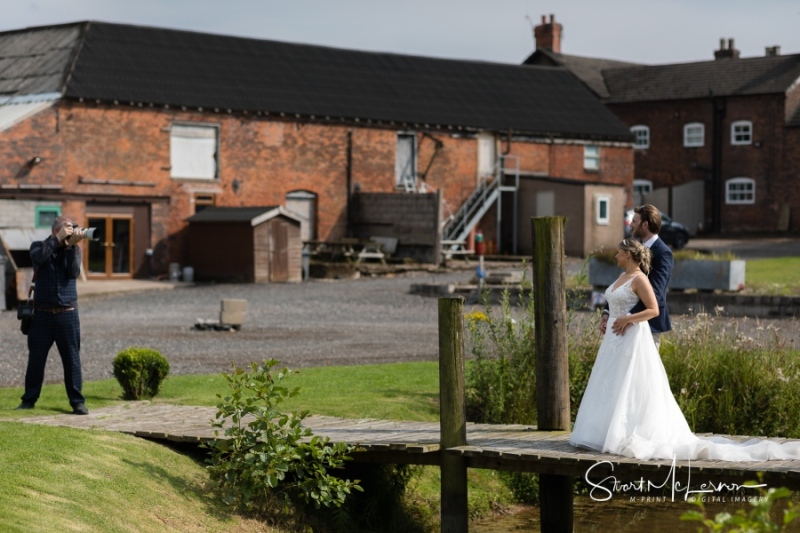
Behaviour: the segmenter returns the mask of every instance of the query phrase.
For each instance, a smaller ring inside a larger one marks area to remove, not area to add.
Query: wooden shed
[[[50,228],[44,229],[16,228],[0,228],[0,254],[3,258],[0,262],[0,267],[4,268],[4,273],[0,277],[3,282],[0,286],[5,298],[0,298],[0,310],[10,307],[15,307],[17,302],[27,299],[28,291],[32,281],[33,269],[29,249],[32,242],[44,240],[51,234]]]
[[[281,206],[262,207],[209,207],[188,218],[188,266],[192,267],[197,280],[231,281],[264,283],[271,282],[302,282],[302,256],[301,219]]]

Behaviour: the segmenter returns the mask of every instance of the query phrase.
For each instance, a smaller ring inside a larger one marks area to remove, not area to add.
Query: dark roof
[[[30,95],[48,93],[61,93],[64,88],[64,82],[80,37],[81,25],[72,25],[41,28],[35,31],[23,30],[0,33],[0,95]]]
[[[780,56],[769,56],[749,58],[729,58],[702,62],[605,70],[603,74],[610,95],[606,101],[610,103],[706,98],[712,93],[717,96],[727,96],[784,93],[800,78],[800,54]]]
[[[620,61],[596,58],[589,58],[558,53],[552,51],[546,48],[539,48],[525,60],[522,64],[535,65],[542,65],[563,66],[569,70],[600,98],[609,98],[609,93],[603,75],[603,71],[608,69],[638,66],[638,64]]]
[[[3,43],[13,38],[51,42],[54,31],[77,51],[74,62],[69,60],[69,45],[57,59],[52,50],[53,65],[59,63],[66,83],[62,91],[65,98],[139,103],[180,107],[256,112],[353,122],[371,121],[398,127],[459,127],[475,130],[510,131],[520,134],[631,141],[629,130],[564,68],[513,65],[366,52],[146,27],[93,22],[0,33],[0,62],[7,54]],[[31,67],[35,58],[26,59]]]
[[[258,217],[265,214],[279,209],[279,206],[266,206],[264,207],[208,207],[186,219],[189,222],[249,222]]]

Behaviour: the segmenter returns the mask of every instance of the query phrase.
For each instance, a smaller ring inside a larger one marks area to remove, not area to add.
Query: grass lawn
[[[746,267],[746,285],[756,293],[767,294],[796,295],[800,294],[800,277],[798,273],[800,269],[800,257],[784,257],[782,258],[771,258],[747,260]]]
[[[2,477],[0,481],[0,532],[43,532],[66,531],[97,532],[130,532],[271,531],[257,522],[232,515],[208,490],[207,475],[197,462],[164,446],[118,433],[38,426],[16,422],[2,422],[0,426]]]
[[[4,474],[0,480],[0,531],[228,531],[281,531],[232,514],[208,491],[207,478],[203,465],[163,445],[116,433],[36,426],[17,422],[18,418],[70,412],[62,384],[46,385],[34,411],[16,411],[22,388],[0,388],[0,460]],[[301,394],[283,404],[283,411],[309,410],[313,414],[347,417],[429,421],[438,421],[438,363],[404,363],[400,364],[309,368],[289,378],[285,385],[301,387]],[[228,385],[221,375],[169,376],[155,402],[216,406],[218,394],[226,395]],[[469,480],[471,513],[477,517],[489,512],[495,504],[510,505],[511,496],[494,471],[471,470]],[[433,516],[439,513],[439,469],[425,466],[411,484],[406,498],[426,507]],[[84,392],[89,410],[118,403],[122,392],[115,379],[84,383]]]

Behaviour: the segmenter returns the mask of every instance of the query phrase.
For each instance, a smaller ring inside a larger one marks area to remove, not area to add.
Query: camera
[[[73,233],[80,235],[85,239],[91,241],[95,241],[99,240],[99,237],[95,237],[95,234],[98,228],[84,228],[74,227]]]

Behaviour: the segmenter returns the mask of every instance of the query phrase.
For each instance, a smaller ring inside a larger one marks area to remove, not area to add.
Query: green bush
[[[123,400],[133,400],[148,399],[157,395],[163,381],[169,373],[170,366],[165,357],[155,350],[142,347],[131,347],[117,354],[113,362],[113,373],[123,389]]]
[[[408,465],[401,465],[349,462],[346,467],[346,475],[358,478],[363,491],[350,494],[342,507],[323,508],[305,520],[314,532],[324,533],[329,531],[338,532],[366,532],[379,531],[383,533],[421,533],[434,530],[434,524],[426,522],[423,512],[418,506],[408,501],[406,495],[409,484],[420,468]]]
[[[213,426],[223,430],[224,439],[219,437],[220,431],[215,432],[217,438],[205,445],[211,450],[208,469],[225,503],[243,510],[266,516],[298,517],[296,511],[311,506],[316,509],[323,507],[340,508],[352,490],[362,490],[358,481],[344,480],[328,473],[328,469],[341,469],[353,448],[342,443],[331,443],[329,438],[314,435],[310,429],[302,426],[302,421],[308,416],[308,412],[284,414],[278,408],[278,404],[299,394],[299,388],[290,389],[282,384],[283,380],[296,372],[285,368],[274,374],[272,370],[279,362],[273,359],[260,363],[251,363],[249,372],[234,366],[232,374],[223,374],[230,389],[228,396],[221,397]]]
[[[539,504],[539,478],[537,474],[524,472],[504,471],[500,471],[500,477],[506,485],[511,491],[516,501],[520,503],[535,504]]]
[[[472,358],[467,368],[466,383],[466,408],[468,421],[486,423],[535,423],[535,347],[533,310],[533,300],[529,297],[530,291],[521,291],[520,302],[516,309],[512,308],[508,291],[503,291],[499,310],[487,304],[485,312],[476,311],[466,315],[467,337]]]
[[[798,518],[797,506],[790,500],[791,491],[785,487],[777,488],[767,488],[759,487],[759,496],[750,498],[748,502],[751,506],[750,513],[740,508],[734,515],[726,512],[719,513],[712,518],[709,517],[703,503],[703,498],[697,497],[691,497],[689,503],[697,507],[700,511],[687,511],[679,517],[683,521],[693,521],[702,523],[708,532],[753,533],[777,533],[787,531],[787,527]],[[777,521],[773,521],[772,513],[774,504],[785,502],[786,506],[781,516]],[[759,474],[759,484],[763,483],[763,474]],[[746,482],[745,485],[754,485],[756,482]]]

